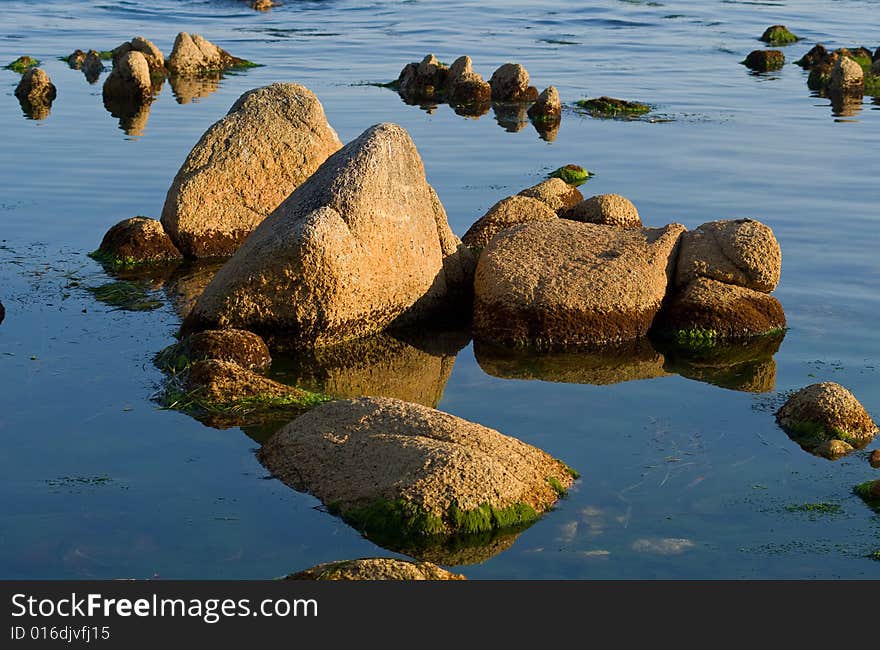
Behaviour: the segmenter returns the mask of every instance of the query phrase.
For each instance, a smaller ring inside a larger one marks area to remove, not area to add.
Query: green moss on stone
[[[204,415],[245,417],[256,413],[268,414],[273,412],[299,414],[308,409],[331,400],[328,396],[300,389],[292,389],[292,393],[284,395],[260,394],[225,402],[215,402],[207,400],[199,389],[185,391],[179,387],[176,377],[172,377],[160,400],[164,409],[181,411],[195,416]]]
[[[864,78],[864,90],[865,94],[873,96],[880,96],[880,75],[878,75],[867,73]]]
[[[797,42],[801,39],[793,33],[786,27],[782,25],[775,25],[767,28],[761,37],[760,40],[774,46],[785,45]]]
[[[126,281],[117,281],[94,287],[86,288],[98,301],[121,310],[130,311],[148,311],[156,309],[162,306],[162,302],[152,297],[149,291],[142,285]]]
[[[40,61],[32,57],[26,55],[18,58],[6,66],[5,68],[21,74],[25,72],[29,69],[39,65]]]
[[[830,72],[818,67],[811,69],[807,82],[808,88],[814,91],[820,91],[824,89],[829,85],[831,80],[830,76]]]
[[[780,51],[776,50],[757,50],[748,54],[742,64],[755,71],[760,72],[765,72],[779,70],[784,66],[785,60],[784,54]]]
[[[880,511],[880,497],[874,496],[872,493],[872,487],[879,479],[875,480],[870,480],[858,485],[854,488],[854,492],[864,500],[872,509]]]
[[[856,437],[841,429],[834,427],[826,427],[823,423],[805,421],[785,425],[784,429],[796,438],[820,441],[824,441],[834,439],[840,440],[854,446],[860,445],[861,441]]]
[[[580,478],[580,473],[576,470],[566,465],[565,465],[564,469],[570,476],[576,480]]]
[[[850,55],[850,58],[861,66],[864,72],[869,72],[872,66],[872,61],[871,57]]]
[[[566,496],[567,490],[556,477],[548,477],[547,482],[557,495],[558,497],[562,498]]]
[[[813,514],[832,515],[836,515],[842,512],[841,506],[837,504],[825,502],[820,502],[818,503],[811,503],[787,506],[786,510],[790,512],[801,512]]]
[[[104,266],[112,269],[116,269],[125,267],[134,266],[145,262],[131,257],[120,258],[100,250],[96,250],[87,255]]]
[[[113,56],[113,54],[112,50],[110,51],[99,51],[98,54],[100,59],[103,60],[112,60]]]
[[[592,174],[587,170],[577,165],[569,164],[555,170],[548,175],[548,178],[559,178],[570,185],[577,186],[586,182]]]
[[[597,98],[580,100],[575,103],[577,107],[586,111],[594,117],[614,118],[617,117],[634,117],[648,113],[652,109],[649,105],[639,102],[625,100],[605,96]]]

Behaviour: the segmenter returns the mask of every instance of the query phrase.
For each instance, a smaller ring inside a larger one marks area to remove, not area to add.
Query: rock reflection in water
[[[176,268],[174,273],[165,284],[166,295],[175,311],[182,320],[186,318],[196,301],[219,270],[223,265],[225,261],[192,261],[183,263]]]
[[[144,104],[136,101],[120,100],[105,100],[104,104],[105,108],[111,115],[119,120],[119,128],[125,132],[128,136],[143,136],[149,118],[150,110],[150,103]]]
[[[407,555],[418,560],[446,566],[457,566],[481,564],[509,549],[527,527],[513,527],[491,532],[467,536],[460,536],[437,539],[428,539],[417,541],[367,536],[367,539],[388,550]]]
[[[222,77],[218,72],[210,75],[190,76],[183,76],[177,75],[169,77],[169,82],[173,94],[178,104],[187,104],[191,102],[208,96],[216,92],[219,88]]]
[[[494,103],[492,106],[495,118],[498,124],[507,131],[512,133],[519,132],[528,125],[529,121],[527,113],[527,103]]]

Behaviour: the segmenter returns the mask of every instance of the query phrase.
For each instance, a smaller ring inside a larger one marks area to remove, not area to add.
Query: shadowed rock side
[[[319,347],[377,333],[392,326],[401,326],[462,308],[468,299],[474,258],[449,229],[445,212],[433,188],[426,182],[423,164],[408,133],[396,124],[377,124],[332,156],[255,230],[202,294],[183,325],[184,331],[232,327],[282,335],[304,347]]]
[[[90,255],[101,262],[113,266],[125,266],[146,263],[167,262],[183,258],[180,253],[173,244],[159,221],[145,217],[134,217],[121,221],[110,228],[103,238],[98,250]]]
[[[742,63],[747,67],[756,72],[767,72],[781,69],[785,63],[785,58],[783,52],[776,50],[768,50],[757,50],[750,52]]]
[[[507,345],[543,348],[561,348],[569,346],[596,346],[639,338],[647,333],[664,298],[683,226],[674,224],[658,229],[627,229],[556,219],[515,226],[496,235],[481,253],[475,277],[474,326],[475,338]]]
[[[369,538],[393,550],[415,546],[437,546],[450,536],[483,534],[502,529],[528,525],[551,507],[573,481],[572,471],[542,451],[483,426],[423,406],[386,398],[362,398],[326,403],[297,418],[272,437],[259,452],[259,460],[277,477],[294,489],[309,492]]]
[[[403,334],[392,335],[387,333],[312,350],[302,350],[290,355],[278,355],[273,369],[274,375],[289,383],[331,396],[346,398],[366,396],[390,397],[435,408],[440,401],[453,368],[457,354],[469,339],[469,332],[432,334],[426,332],[414,340],[403,340]],[[433,345],[423,339],[434,338]]]
[[[156,356],[155,362],[159,368],[174,371],[182,371],[195,362],[206,360],[215,360],[229,362],[250,370],[266,370],[273,363],[267,344],[258,335],[242,330],[228,329],[226,330],[208,330],[194,334],[166,348]]]
[[[825,382],[808,386],[794,393],[776,413],[777,422],[790,437],[808,451],[833,459],[867,446],[878,432],[878,428],[862,405],[852,393],[838,383]]]
[[[312,92],[300,85],[278,83],[244,93],[233,105],[227,115],[209,128],[189,154],[177,174],[167,194],[161,218],[163,225],[181,252],[190,257],[228,256],[235,252],[241,243],[289,194],[311,175],[341,144],[335,132],[328,124],[321,104]]]
[[[778,350],[784,338],[784,332],[774,335],[761,336],[749,339],[717,342],[707,346],[679,344],[659,340],[655,344],[665,355],[664,370],[694,380],[737,391],[757,393],[771,392],[775,389],[776,363],[773,357]]]
[[[656,351],[647,339],[643,338],[625,344],[605,346],[595,350],[576,350],[551,352],[510,348],[479,341],[474,342],[474,354],[481,369],[489,375],[505,379],[538,380],[553,382],[579,384],[606,385],[665,376],[669,374],[664,366],[664,356]]]
[[[190,261],[177,267],[172,275],[164,285],[166,295],[178,316],[183,320],[188,316],[196,301],[223,265],[225,262],[209,261]]]
[[[466,580],[464,576],[447,571],[432,563],[388,558],[366,558],[362,559],[324,563],[287,576],[286,580],[402,580],[406,581],[419,580]]]
[[[31,67],[24,72],[20,81],[13,92],[18,99],[23,112],[30,118],[36,120],[45,119],[49,115],[52,103],[56,97],[57,93],[56,88],[46,73],[41,68]]]

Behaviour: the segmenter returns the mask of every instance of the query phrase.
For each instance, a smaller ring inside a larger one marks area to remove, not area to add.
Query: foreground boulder
[[[704,277],[762,292],[771,292],[778,285],[781,269],[781,249],[771,229],[763,223],[750,219],[710,221],[682,235],[680,252],[676,273],[676,286],[683,287],[698,278]]]
[[[151,74],[164,75],[166,72],[164,55],[156,45],[147,39],[141,36],[137,36],[130,41],[123,43],[112,50],[112,57],[115,66],[125,53],[132,51],[137,51],[141,53],[147,62]]]
[[[267,345],[258,335],[242,330],[228,329],[226,330],[208,330],[194,334],[162,351],[156,358],[156,363],[160,368],[178,371],[183,370],[194,363],[206,360],[216,360],[233,363],[243,368],[251,370],[265,370],[271,365],[272,359]]]
[[[782,306],[775,297],[750,289],[705,278],[698,278],[668,300],[654,325],[655,331],[662,336],[675,339],[680,343],[691,345],[710,345],[725,339],[747,338],[778,332],[786,327],[786,319]]]
[[[558,214],[560,214],[584,200],[580,191],[560,178],[550,178],[534,186],[522,190],[518,195],[536,199],[543,202]]]
[[[104,83],[103,90],[103,95],[105,107],[116,103],[123,103],[135,106],[149,104],[152,99],[152,86],[149,65],[144,55],[140,51],[131,50],[123,54],[114,62],[114,66]]]
[[[468,293],[473,265],[472,255],[450,231],[442,204],[425,177],[423,163],[409,135],[400,126],[385,123],[372,127],[331,157],[260,224],[202,294],[184,324],[184,330],[233,327],[255,331],[278,332],[305,347],[321,346],[376,333],[392,325],[401,326],[442,312],[449,314]]]
[[[341,146],[338,136],[328,123],[321,103],[311,91],[301,85],[277,83],[244,93],[233,105],[227,115],[209,128],[192,150],[177,173],[166,197],[161,219],[166,230],[180,250],[188,257],[228,256],[235,252],[241,243],[279,204]]]
[[[683,226],[674,224],[658,229],[628,229],[556,219],[516,226],[496,235],[481,253],[475,278],[474,325],[475,338],[511,345],[545,347],[597,345],[631,340],[647,333],[664,298]]]
[[[541,450],[493,430],[434,409],[387,398],[364,398],[326,403],[302,415],[275,434],[259,452],[259,460],[277,477],[296,490],[309,492],[370,538],[394,539],[443,537],[456,534],[471,535],[530,523],[551,507],[574,480],[570,469]]]
[[[33,67],[27,69],[23,74],[21,79],[14,92],[20,103],[24,112],[34,119],[42,119],[46,117],[57,94],[56,88],[46,73],[40,68]]]
[[[524,102],[535,101],[538,97],[537,89],[529,85],[529,75],[527,71],[522,65],[511,63],[505,63],[496,70],[490,79],[491,97],[492,101],[511,102]]]
[[[124,266],[145,263],[166,262],[183,258],[181,254],[172,242],[159,221],[141,216],[123,220],[110,228],[103,238],[99,248],[90,256],[104,263],[108,263],[113,266]]]
[[[839,440],[859,450],[871,442],[877,432],[878,428],[865,409],[850,391],[835,382],[824,382],[808,386],[794,393],[776,413],[777,422],[791,436],[802,444],[811,444],[817,447],[831,440]]]
[[[638,211],[635,206],[629,199],[617,194],[604,194],[591,197],[573,206],[562,214],[564,218],[587,223],[601,224],[626,228],[642,228],[642,223]]]
[[[536,198],[518,195],[503,199],[491,207],[486,214],[474,223],[462,238],[462,242],[471,249],[483,249],[495,235],[504,230],[518,224],[547,220],[553,220],[557,218],[557,213],[546,203]]]
[[[454,580],[466,580],[464,576],[452,573],[432,563],[388,558],[366,558],[362,559],[324,563],[285,577],[289,580]]]
[[[173,75],[196,75],[211,72],[216,72],[232,68],[254,65],[247,61],[233,56],[228,52],[198,34],[190,34],[186,32],[180,32],[175,39],[172,51],[166,63],[168,71]]]

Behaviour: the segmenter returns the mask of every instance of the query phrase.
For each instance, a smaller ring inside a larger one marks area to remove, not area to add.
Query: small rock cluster
[[[880,94],[880,58],[865,47],[851,48],[842,48],[832,51],[827,50],[823,44],[816,44],[796,63],[809,71],[808,85],[810,89],[831,97],[834,100],[845,101],[850,98],[860,101],[863,94]]]

